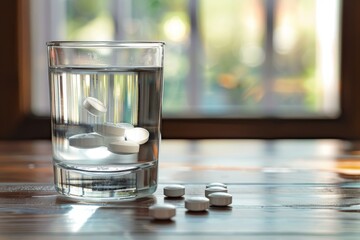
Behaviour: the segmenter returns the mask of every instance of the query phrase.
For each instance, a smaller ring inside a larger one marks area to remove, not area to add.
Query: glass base
[[[148,196],[154,193],[157,187],[157,163],[143,167],[131,168],[118,171],[108,171],[104,172],[98,171],[87,171],[76,168],[61,165],[54,163],[54,178],[56,191],[62,195],[74,199],[84,201],[115,201],[130,200]]]

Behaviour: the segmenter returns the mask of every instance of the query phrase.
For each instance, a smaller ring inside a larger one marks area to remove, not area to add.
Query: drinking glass
[[[53,41],[47,43],[49,77],[50,83],[52,143],[55,188],[62,195],[80,200],[113,201],[138,198],[151,195],[157,188],[159,148],[161,137],[160,127],[162,103],[164,42],[95,42]]]

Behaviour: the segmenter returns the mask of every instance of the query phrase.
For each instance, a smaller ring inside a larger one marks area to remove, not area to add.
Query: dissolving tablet
[[[164,195],[168,197],[182,197],[185,193],[185,187],[182,185],[178,185],[177,184],[173,185],[165,186],[163,190],[164,191]]]
[[[224,184],[219,182],[216,182],[212,183],[208,184],[207,183],[206,188],[215,187],[220,187],[227,188],[227,185]]]
[[[124,123],[116,123],[115,125],[119,127],[120,127],[127,129],[131,129],[135,127],[132,125],[133,124],[122,122]]]
[[[126,129],[125,134],[126,140],[135,142],[139,144],[143,144],[147,142],[149,137],[149,132],[144,128],[137,127],[130,129]]]
[[[220,192],[217,192],[209,194],[210,205],[215,206],[227,206],[231,204],[232,202],[232,195],[228,193]]]
[[[121,141],[113,142],[109,143],[108,148],[108,150],[114,153],[119,154],[129,154],[138,153],[139,151],[139,144],[134,142],[119,140]]]
[[[204,211],[208,209],[209,207],[209,199],[204,197],[191,197],[186,199],[185,200],[185,208],[190,211]]]
[[[94,130],[96,132],[104,136],[116,136],[120,137],[121,136],[125,136],[125,132],[126,128],[116,125],[118,124],[112,123],[102,123],[104,124],[99,124],[95,125]]]
[[[80,148],[86,148],[84,149],[90,148],[94,148],[98,147],[103,146],[104,140],[102,136],[94,133],[86,133],[84,134],[79,134],[69,137],[69,145],[73,147]]]
[[[84,101],[83,103],[83,107],[90,113],[93,115],[97,116],[101,114],[104,114],[107,110],[105,105],[99,100],[93,97],[87,97]]]
[[[170,219],[176,215],[176,208],[174,205],[170,204],[156,204],[149,207],[149,216],[155,219],[160,220],[166,220]]]
[[[110,143],[115,143],[121,141],[125,141],[125,137],[123,136],[118,137],[110,136],[104,136],[104,145],[108,147]]]
[[[222,187],[208,187],[210,188],[206,188],[205,191],[205,195],[207,198],[209,194],[217,192],[223,192],[227,193],[227,189]]]

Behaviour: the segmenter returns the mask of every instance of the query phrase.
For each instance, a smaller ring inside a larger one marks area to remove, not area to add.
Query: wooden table
[[[199,239],[302,239],[306,237],[310,239],[360,239],[360,161],[357,156],[358,152],[349,143],[333,140],[285,140],[271,141],[249,140],[206,140],[196,141],[174,140],[163,140],[161,148],[159,187],[154,196],[130,202],[88,204],[66,201],[54,192],[52,183],[51,146],[49,141],[9,142],[0,142],[0,239],[18,238],[33,239]],[[164,186],[171,183],[180,183],[186,185],[186,196],[204,195],[205,185],[210,182],[224,182],[233,196],[233,204],[228,208],[211,207],[208,211],[201,213],[190,213],[184,207],[184,199],[165,199],[162,193]],[[177,214],[171,221],[153,221],[148,216],[148,207],[153,204],[162,202],[171,203],[177,206]]]

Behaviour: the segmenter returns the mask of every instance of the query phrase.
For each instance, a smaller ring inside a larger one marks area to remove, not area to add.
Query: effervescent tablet
[[[94,129],[95,131],[96,132],[104,136],[124,136],[126,128],[116,125],[118,124],[112,123],[102,123],[104,124],[99,124],[95,125]]]
[[[139,151],[139,144],[135,143],[135,142],[119,140],[119,141],[109,143],[108,146],[108,150],[114,153],[121,154],[129,154],[138,153]]]
[[[190,211],[204,211],[208,209],[209,207],[209,199],[204,197],[191,197],[186,199],[185,200],[185,208]]]
[[[174,205],[170,204],[156,204],[149,207],[149,216],[155,219],[160,220],[166,220],[170,219],[176,215],[176,208]]]
[[[149,137],[149,132],[144,128],[138,127],[134,127],[136,128],[126,129],[125,134],[126,139],[127,141],[131,141],[135,142],[139,144],[143,144],[147,142]]]
[[[215,187],[220,187],[227,188],[227,185],[224,184],[219,182],[212,182],[214,183],[210,183],[206,185],[206,188]]]
[[[135,127],[132,125],[132,124],[124,122],[120,122],[122,123],[118,123],[114,124],[118,127],[121,127],[127,129],[131,129]]]
[[[173,185],[165,186],[163,190],[164,191],[164,195],[168,197],[182,197],[185,193],[185,187],[182,185],[175,184]]]
[[[99,100],[93,97],[87,97],[83,102],[83,107],[90,113],[96,116],[101,115],[99,114],[104,114],[107,110],[106,106]]]
[[[232,202],[232,195],[228,193],[222,192],[217,192],[209,194],[210,205],[215,206],[227,206],[231,204]]]
[[[208,187],[210,188],[206,188],[205,191],[205,195],[207,198],[209,194],[216,192],[225,192],[226,194],[227,190],[227,189],[223,187]]]
[[[110,143],[115,143],[121,141],[125,141],[125,137],[123,136],[119,136],[121,137],[117,136],[117,137],[112,136],[104,136],[104,144],[105,146],[109,146]]]
[[[91,133],[86,133],[84,134],[79,134],[71,136],[68,140],[70,146],[78,148],[86,148],[84,149],[90,148],[94,148],[102,146],[104,141],[102,136],[97,134]]]

